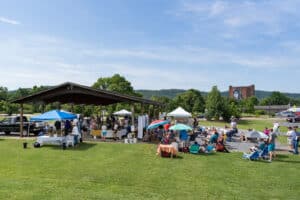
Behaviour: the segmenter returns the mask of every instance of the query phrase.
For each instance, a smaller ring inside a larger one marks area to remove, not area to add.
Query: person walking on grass
[[[292,153],[296,154],[299,154],[298,147],[299,143],[299,139],[300,133],[297,132],[297,128],[299,127],[295,127],[293,128],[294,130],[291,135],[293,147],[294,148],[294,152]]]
[[[277,137],[277,134],[272,130],[274,129],[270,129],[269,138],[268,142],[269,142],[268,146],[269,156],[269,162],[272,162],[272,159],[275,158],[276,154],[275,153],[275,141]]]

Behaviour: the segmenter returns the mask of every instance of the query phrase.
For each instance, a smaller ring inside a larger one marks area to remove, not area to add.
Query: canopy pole
[[[20,137],[23,137],[23,123],[24,125],[23,120],[23,105],[21,102],[20,107]]]

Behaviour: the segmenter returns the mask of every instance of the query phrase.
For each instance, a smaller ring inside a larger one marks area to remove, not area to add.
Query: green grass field
[[[276,161],[269,163],[261,161],[248,161],[241,159],[241,153],[219,153],[208,155],[200,155],[180,154],[180,158],[172,159],[156,157],[156,145],[148,144],[142,144],[130,145],[114,143],[82,143],[80,147],[63,151],[59,147],[51,146],[35,149],[31,146],[32,140],[28,149],[22,149],[22,140],[6,139],[0,139],[0,199],[111,199],[216,199],[299,199],[300,191],[299,170],[300,156],[288,155],[279,155]]]

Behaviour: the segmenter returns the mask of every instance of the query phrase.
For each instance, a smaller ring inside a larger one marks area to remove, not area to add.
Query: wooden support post
[[[131,108],[132,116],[131,114],[132,117],[132,125],[134,125],[134,105],[132,103]]]
[[[20,137],[23,137],[23,124],[24,126],[23,119],[23,104],[20,104]]]
[[[144,104],[142,102],[141,107],[141,115],[144,115]]]

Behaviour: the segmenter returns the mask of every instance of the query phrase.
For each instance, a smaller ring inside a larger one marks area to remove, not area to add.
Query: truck
[[[21,117],[19,116],[12,116],[4,118],[1,122],[0,120],[0,132],[4,132],[7,136],[8,135],[12,132],[20,132],[20,121]],[[29,122],[26,116],[23,116],[23,131],[25,131],[28,133],[26,134],[33,133],[34,135],[38,135],[43,129],[44,128],[43,123],[33,122]]]

